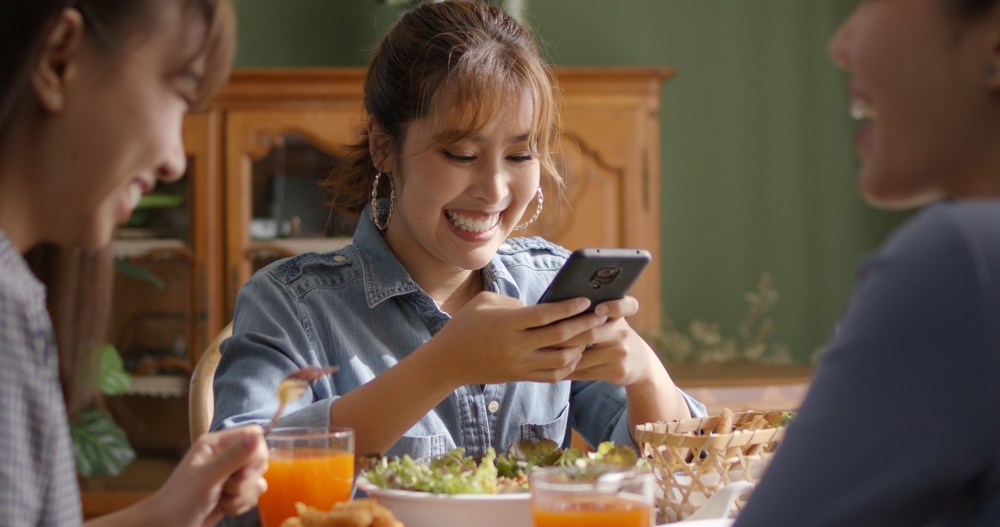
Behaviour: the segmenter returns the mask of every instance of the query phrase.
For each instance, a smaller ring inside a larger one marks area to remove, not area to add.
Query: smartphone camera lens
[[[621,269],[616,267],[610,267],[608,268],[602,268],[597,270],[590,280],[590,283],[595,290],[603,286],[612,283],[617,278],[621,271]]]

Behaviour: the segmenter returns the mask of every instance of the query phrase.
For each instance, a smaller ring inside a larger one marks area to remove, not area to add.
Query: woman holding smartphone
[[[590,306],[584,298],[534,305],[570,253],[540,238],[509,238],[522,224],[531,222],[544,204],[539,185],[543,176],[561,184],[549,150],[555,139],[553,90],[537,50],[525,30],[500,10],[475,1],[424,4],[403,16],[382,40],[368,69],[363,93],[368,122],[343,169],[328,181],[336,211],[361,215],[352,245],[330,254],[309,254],[276,263],[258,272],[240,291],[234,318],[234,336],[224,343],[215,383],[215,429],[266,421],[276,410],[273,392],[284,375],[306,365],[340,366],[339,372],[317,383],[281,422],[285,425],[341,425],[356,430],[357,451],[425,457],[463,446],[470,455],[483,455],[490,446],[502,452],[515,440],[546,438],[566,446],[575,427],[591,445],[606,440],[634,446],[630,431],[636,423],[684,418],[704,410],[676,388],[654,352],[624,321],[640,307],[632,297],[597,305],[596,313],[575,317]]]
[[[840,326],[820,364],[811,389],[774,460],[737,521],[736,526],[1000,525],[1000,382],[1000,29],[1000,0],[871,0],[861,2],[830,43],[831,57],[850,73],[851,114],[866,122],[855,139],[861,159],[860,189],[869,202],[886,207],[905,208],[931,204],[896,232],[861,269],[859,283]]]
[[[183,175],[185,162],[181,138],[182,116],[193,106],[205,102],[226,77],[231,56],[234,18],[228,0],[0,0],[0,526],[70,526],[82,523],[80,498],[56,361],[55,338],[46,308],[45,289],[30,271],[22,254],[42,242],[65,248],[89,249],[108,245],[116,225],[128,218],[140,195],[152,189],[157,179],[172,180]],[[207,526],[216,524],[225,514],[239,514],[252,507],[266,487],[262,477],[267,465],[267,449],[258,426],[204,436],[194,444],[164,486],[154,495],[125,510],[95,520],[87,525]]]

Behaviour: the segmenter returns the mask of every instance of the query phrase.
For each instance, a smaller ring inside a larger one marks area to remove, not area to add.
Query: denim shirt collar
[[[371,203],[362,210],[352,244],[362,264],[365,290],[369,308],[373,308],[388,298],[422,292],[421,288],[416,284],[385,242],[383,235],[373,222],[371,215]],[[515,298],[520,298],[520,291],[512,276],[498,254],[494,254],[489,264],[481,270],[485,290]],[[381,221],[385,221],[388,215],[388,201],[381,198],[378,202],[378,213]]]
[[[363,209],[352,243],[362,263],[365,291],[369,309],[390,298],[421,291],[420,287],[416,284],[385,242],[382,234],[372,221],[370,204]],[[388,214],[388,201],[379,199],[379,215],[383,222]]]

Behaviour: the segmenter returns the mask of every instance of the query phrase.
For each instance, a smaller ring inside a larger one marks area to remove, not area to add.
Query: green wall
[[[531,0],[528,17],[552,63],[563,65],[667,65],[677,68],[679,75],[664,88],[661,121],[662,255],[663,309],[682,327],[695,318],[722,322],[724,331],[732,334],[745,315],[744,293],[754,288],[761,272],[770,271],[780,296],[774,315],[779,339],[789,345],[797,360],[806,362],[823,343],[845,305],[859,259],[882,240],[901,216],[871,210],[859,200],[855,186],[857,163],[851,145],[853,126],[847,116],[846,77],[828,63],[825,42],[856,1],[745,0]],[[398,14],[375,0],[236,0],[241,27],[237,66],[363,66],[370,48]]]

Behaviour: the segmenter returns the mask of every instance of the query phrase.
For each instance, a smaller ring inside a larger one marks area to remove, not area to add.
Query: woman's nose
[[[502,163],[490,163],[484,169],[481,175],[478,177],[473,190],[475,197],[483,200],[491,204],[496,204],[501,202],[507,194],[507,183],[509,180],[509,174],[505,171]]]
[[[183,145],[183,140],[180,136],[177,141],[171,147],[166,158],[157,169],[157,179],[166,182],[172,182],[178,180],[184,175],[186,168],[187,160]]]
[[[849,52],[851,39],[853,38],[854,28],[858,7],[848,17],[841,25],[828,43],[828,54],[834,64],[839,67],[846,70],[851,68],[850,54]]]

